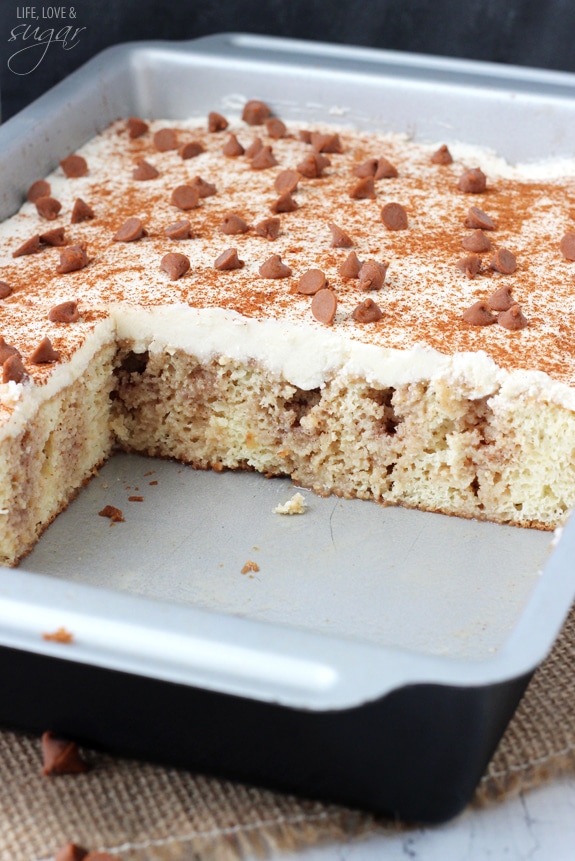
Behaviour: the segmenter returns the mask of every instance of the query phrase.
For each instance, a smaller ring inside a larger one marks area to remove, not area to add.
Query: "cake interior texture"
[[[321,495],[334,494],[508,524],[549,529],[559,526],[575,502],[575,344],[564,314],[573,279],[568,241],[575,203],[574,167],[533,168],[528,176],[486,152],[453,143],[453,160],[438,162],[436,145],[411,144],[401,137],[322,128],[312,144],[301,129],[238,121],[218,130],[197,119],[186,123],[150,122],[135,137],[121,120],[79,151],[87,166],[69,174],[65,160],[48,179],[50,189],[0,226],[0,277],[7,293],[0,302],[3,378],[0,388],[0,564],[13,566],[31,550],[39,535],[116,449],[175,459],[202,469],[251,469],[269,476],[283,475]],[[310,307],[317,297],[300,286],[307,271],[320,269],[334,312]],[[383,277],[370,282],[345,268],[352,250]],[[463,189],[460,176],[480,164],[488,178],[482,191]],[[381,206],[398,202],[408,224],[386,220]],[[484,326],[464,316],[476,302],[491,319]],[[514,330],[497,317],[512,307],[524,322]],[[163,264],[166,253],[187,258],[183,273]],[[488,299],[503,287],[513,298],[504,310]],[[295,185],[287,194],[278,178],[288,170]],[[74,219],[78,199],[87,204],[91,214]],[[51,311],[72,303],[72,320]],[[375,179],[384,161],[396,171]],[[138,178],[144,162],[158,174]],[[253,165],[262,148],[273,157]],[[263,265],[276,255],[272,275]],[[76,253],[82,265],[66,269]],[[504,255],[512,247],[515,269]],[[364,316],[375,305],[381,317]],[[244,153],[258,139],[255,156]]]

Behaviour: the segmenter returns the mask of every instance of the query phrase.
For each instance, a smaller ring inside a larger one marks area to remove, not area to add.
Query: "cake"
[[[206,121],[118,120],[75,153],[65,153],[51,175],[32,184],[20,211],[0,225],[0,518],[0,563],[13,566],[31,549],[43,530],[116,449],[178,459],[197,468],[257,470],[267,476],[284,475],[321,495],[333,494],[522,526],[552,529],[560,524],[575,501],[575,335],[572,326],[575,246],[575,165],[510,166],[491,152],[460,143],[413,143],[405,137],[322,125],[311,129],[276,117],[264,102],[249,101],[241,118],[212,113]]]

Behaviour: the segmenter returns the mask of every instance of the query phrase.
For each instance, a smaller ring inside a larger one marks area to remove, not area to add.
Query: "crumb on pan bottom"
[[[552,529],[561,523],[575,500],[575,415],[562,407],[532,402],[526,397],[509,406],[495,396],[472,401],[440,379],[377,389],[362,380],[336,375],[321,388],[303,391],[254,364],[242,364],[221,356],[203,364],[187,353],[133,353],[129,342],[103,347],[80,379],[41,406],[25,433],[5,441],[0,450],[2,462],[13,466],[0,479],[0,508],[4,522],[0,544],[0,562],[12,566],[28,553],[43,530],[66,505],[115,448],[149,455],[174,458],[199,468],[256,470],[266,475],[283,475],[323,496],[331,494],[516,525]]]

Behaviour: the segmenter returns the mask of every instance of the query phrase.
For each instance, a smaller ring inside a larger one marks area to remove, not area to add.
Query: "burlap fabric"
[[[29,735],[7,732],[0,734],[0,861],[49,861],[58,847],[71,840],[92,850],[106,850],[126,861],[233,861],[254,854],[264,857],[273,849],[287,849],[389,830],[393,826],[370,815],[175,770],[84,752],[93,767],[89,773],[76,776],[42,777],[40,739]],[[573,609],[551,655],[535,675],[475,795],[474,804],[495,803],[515,792],[531,788],[568,771],[575,771],[575,613]]]

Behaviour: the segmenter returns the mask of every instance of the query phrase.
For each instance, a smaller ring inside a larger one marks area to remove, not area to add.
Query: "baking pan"
[[[288,479],[267,479],[255,474],[198,472],[176,463],[117,454],[47,531],[20,570],[3,570],[0,582],[0,722],[40,732],[48,728],[92,746],[350,804],[412,821],[438,822],[456,815],[467,803],[532,673],[549,651],[575,596],[575,522],[571,519],[559,535],[304,493],[308,508],[303,516],[285,517],[273,512],[296,491]],[[575,75],[234,34],[181,43],[136,43],[107,50],[0,128],[1,215],[16,211],[30,182],[54,169],[60,158],[118,117],[133,115],[166,119],[238,110],[247,97],[268,100],[283,119],[344,122],[364,129],[404,132],[416,139],[441,142],[456,139],[491,147],[512,161],[568,156],[575,126]],[[97,513],[107,503],[123,509],[126,522],[112,525]],[[42,637],[62,627],[74,634],[72,644],[54,643]]]

